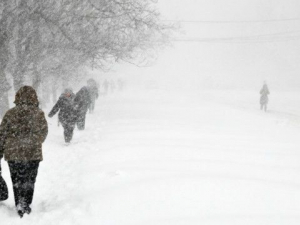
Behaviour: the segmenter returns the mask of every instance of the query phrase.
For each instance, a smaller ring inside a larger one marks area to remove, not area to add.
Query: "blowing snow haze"
[[[259,225],[300,225],[300,212],[299,136],[300,130],[300,28],[300,0],[87,0],[37,1],[31,0],[1,1],[0,60],[0,147],[0,200],[0,225],[82,225],[86,224],[99,225]],[[181,28],[171,37],[171,45],[162,49],[170,30],[169,23]],[[144,56],[149,53],[149,66],[143,67],[135,61],[146,62]],[[95,61],[105,69],[111,65],[111,71],[96,70]],[[16,108],[12,102],[17,89]],[[18,87],[28,83],[33,86]],[[156,5],[162,17],[155,10]]]
[[[122,73],[133,76],[133,80],[138,80],[142,82],[149,80],[156,80],[162,87],[181,88],[192,90],[217,88],[236,89],[259,89],[265,79],[272,89],[292,89],[300,87],[300,66],[299,62],[300,56],[300,17],[299,12],[300,2],[296,0],[226,0],[188,0],[184,1],[176,0],[165,0],[157,2],[165,20],[174,23],[180,27],[179,32],[173,37],[172,47],[165,49],[151,67],[143,68],[137,68],[133,66],[122,67]]]

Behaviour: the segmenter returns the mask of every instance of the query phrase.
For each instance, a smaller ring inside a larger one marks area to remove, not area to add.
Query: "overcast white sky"
[[[115,72],[127,75],[135,75],[144,79],[156,79],[165,84],[192,89],[200,89],[207,86],[249,89],[256,89],[260,87],[263,81],[267,80],[271,89],[282,87],[300,87],[300,10],[300,0],[294,0],[166,0],[162,0],[157,2],[163,19],[181,21],[181,30],[174,39],[181,40],[173,42],[173,47],[165,49],[160,55],[153,67],[147,68],[139,68],[132,66],[123,67]]]
[[[161,9],[161,13],[168,19],[198,20],[259,20],[282,19],[299,17],[299,12],[300,2],[297,0],[183,0],[158,0],[159,8]]]

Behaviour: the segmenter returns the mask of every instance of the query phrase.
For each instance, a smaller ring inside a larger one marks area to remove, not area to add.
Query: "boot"
[[[25,213],[24,205],[23,207],[22,204],[19,203],[17,206],[17,212],[20,217],[21,219]]]
[[[23,211],[29,215],[30,214],[32,210],[31,207],[27,205],[24,209],[25,210]]]

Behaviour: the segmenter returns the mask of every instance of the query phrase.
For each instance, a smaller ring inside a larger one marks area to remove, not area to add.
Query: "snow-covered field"
[[[118,93],[98,100],[95,113],[87,115],[87,130],[80,132],[76,129],[72,145],[64,146],[61,127],[57,127],[56,118],[49,119],[49,134],[44,146],[44,160],[41,164],[37,181],[32,214],[20,220],[13,208],[13,197],[7,164],[2,161],[3,174],[10,188],[10,199],[0,204],[0,225],[22,224],[63,225],[91,224],[112,225],[205,225],[209,224],[248,225],[295,225],[300,225],[300,92],[285,92],[271,93],[269,111],[265,113],[259,110],[257,91],[207,91],[194,95],[156,90],[149,90],[144,92]]]

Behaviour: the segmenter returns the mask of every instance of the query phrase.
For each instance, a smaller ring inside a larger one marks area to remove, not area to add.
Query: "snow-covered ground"
[[[7,164],[2,162],[3,174],[10,188],[10,199],[0,204],[0,224],[7,225],[21,224],[64,225],[90,224],[113,225],[198,225],[215,224],[288,225],[300,225],[300,92],[285,92],[271,93],[269,111],[265,113],[259,110],[257,91],[207,91],[194,95],[156,90],[150,90],[143,92],[117,93],[98,100],[95,113],[87,115],[87,130],[80,132],[76,129],[72,145],[67,146],[63,144],[62,128],[57,126],[56,118],[49,119],[49,135],[44,145],[44,160],[41,164],[37,180],[32,213],[21,220],[14,211],[13,197]]]

